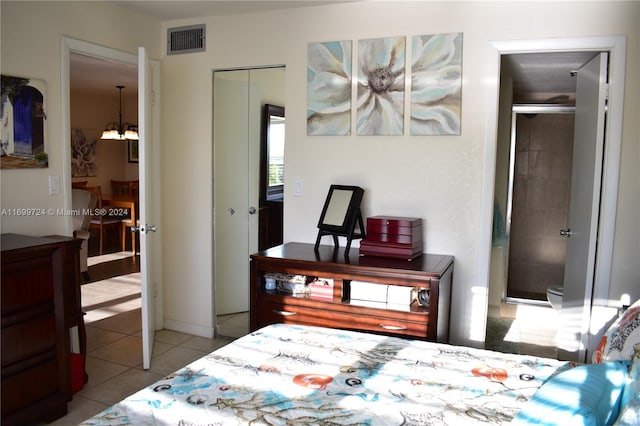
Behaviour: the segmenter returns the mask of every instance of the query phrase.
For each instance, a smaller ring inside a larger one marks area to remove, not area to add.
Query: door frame
[[[216,208],[215,201],[215,176],[212,191],[213,206],[211,219],[212,221],[212,259],[211,263],[213,280],[212,305],[212,317],[213,327],[215,335],[220,335],[219,331],[217,319],[218,314],[216,305],[218,296],[216,278],[216,249],[217,227],[215,217]],[[242,71],[253,71],[275,69],[282,69],[286,71],[287,68],[285,64],[272,64],[270,65],[262,65],[234,67],[227,67],[215,68],[211,70],[212,96],[215,96],[215,75],[219,72]],[[212,114],[212,159],[211,157],[212,170],[215,170],[215,150],[216,146],[215,133],[215,107]],[[261,126],[262,116],[261,112],[257,117],[260,122],[258,126]],[[258,170],[256,170],[256,175],[260,174],[260,166],[258,161]],[[256,246],[258,243],[258,233],[255,237]],[[257,194],[258,201],[259,203],[259,194]],[[246,303],[250,304],[248,298]],[[215,99],[211,102],[215,103]]]
[[[626,36],[605,36],[601,37],[586,37],[495,41],[488,44],[488,72],[485,78],[486,92],[486,111],[480,216],[479,244],[477,266],[479,287],[487,289],[487,298],[489,284],[495,172],[496,166],[501,54],[585,51],[608,51],[610,56],[609,93],[607,124],[605,134],[604,157],[598,231],[598,248],[595,259],[595,271],[593,281],[592,303],[607,304],[609,297],[609,286],[612,264],[620,159],[622,139],[626,53]],[[593,340],[588,346],[593,346]]]
[[[70,62],[72,52],[101,59],[129,64],[138,66],[138,55],[98,45],[69,37],[64,35],[61,40],[61,98],[62,102],[61,109],[61,131],[62,141],[70,141],[71,122],[70,118],[71,114],[70,107]],[[71,162],[71,145],[63,142],[61,149],[62,172],[61,187],[64,209],[68,211],[72,210],[72,194],[71,185],[72,181]],[[161,285],[156,287],[157,293],[154,297],[155,304],[154,309],[155,313],[154,324],[155,330],[163,328],[163,307]],[[65,231],[67,235],[73,235],[73,218],[70,214],[64,217]],[[159,94],[159,82],[154,80],[154,92]],[[151,65],[156,73],[159,69],[159,63],[154,61]],[[153,124],[154,134],[159,135],[157,124]],[[159,122],[158,117],[153,115],[154,123]],[[152,114],[159,114],[157,106]]]

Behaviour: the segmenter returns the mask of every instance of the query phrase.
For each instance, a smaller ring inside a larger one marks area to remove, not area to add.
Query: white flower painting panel
[[[410,127],[411,135],[459,135],[461,127],[462,49],[462,33],[451,33],[447,34],[413,36],[411,75],[411,112]]]
[[[357,135],[402,135],[404,131],[405,54],[406,37],[389,37],[373,39],[360,40],[358,46],[358,75],[357,98]]]
[[[308,48],[307,98],[307,135],[351,135],[351,105],[352,41],[334,41],[327,42],[309,43]]]

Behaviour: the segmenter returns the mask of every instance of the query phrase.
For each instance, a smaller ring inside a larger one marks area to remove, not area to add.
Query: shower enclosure
[[[574,114],[575,108],[571,106],[541,105],[514,105],[512,111],[509,171],[506,206],[506,228],[508,248],[505,252],[506,277],[505,300],[535,303],[546,303],[546,291],[548,287],[562,285],[567,248],[567,239],[560,235],[560,230],[566,227],[570,197]]]

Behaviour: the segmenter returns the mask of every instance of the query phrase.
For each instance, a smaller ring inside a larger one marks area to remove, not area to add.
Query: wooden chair
[[[100,213],[105,210],[102,195],[101,186],[98,186],[92,187],[83,188],[95,194],[97,199],[96,210],[91,220],[90,228],[97,228],[99,233],[99,254],[102,255],[104,251],[104,234],[105,228],[111,228],[115,229],[121,227],[122,222],[122,218],[118,217],[113,217]],[[117,234],[121,236],[121,233]]]
[[[134,198],[138,196],[138,181],[131,181],[111,180],[112,193],[114,197]]]
[[[122,251],[126,251],[126,234],[128,230],[131,236],[131,245],[132,255],[135,256],[136,252],[136,233],[130,229],[133,226],[137,226],[137,223],[135,209],[135,203],[131,203],[130,211],[128,217],[121,219],[121,239]]]
[[[74,181],[76,182],[72,182],[72,188],[79,189],[84,189],[87,187],[88,183],[88,181]]]
[[[121,238],[122,251],[125,251],[126,247],[126,234],[128,230],[131,235],[131,248],[134,256],[136,252],[136,237],[135,233],[130,231],[130,228],[137,225],[137,218],[135,212],[135,204],[139,197],[139,180],[127,181],[111,180],[112,191],[114,198],[120,198],[129,200],[133,202],[130,209],[130,213],[128,217],[122,219]]]

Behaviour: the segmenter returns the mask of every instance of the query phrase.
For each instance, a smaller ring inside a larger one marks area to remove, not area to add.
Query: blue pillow
[[[633,364],[629,371],[629,379],[622,395],[621,402],[620,413],[614,425],[619,426],[635,426],[640,425],[640,359],[634,358]]]
[[[620,407],[620,400],[627,378],[629,361],[613,361],[600,364],[592,364],[579,366],[562,372],[552,377],[543,384],[513,420],[513,424],[558,425],[566,426],[573,425],[591,425],[596,426],[611,425],[618,415]]]

